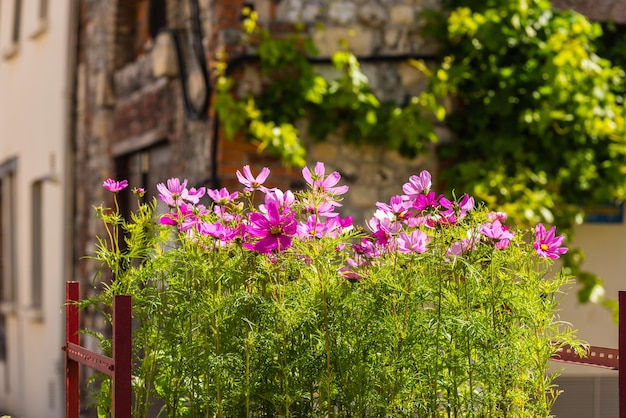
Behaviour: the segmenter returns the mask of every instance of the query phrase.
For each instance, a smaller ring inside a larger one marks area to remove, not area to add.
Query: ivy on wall
[[[306,152],[295,122],[308,118],[309,135],[319,142],[335,131],[349,142],[382,144],[409,157],[425,152],[428,143],[436,141],[433,122],[443,119],[458,139],[438,147],[438,156],[442,164],[439,179],[449,188],[469,193],[506,212],[519,224],[551,223],[572,235],[573,227],[584,220],[583,206],[623,200],[626,196],[626,132],[624,100],[626,80],[623,69],[601,55],[609,56],[610,49],[601,46],[602,27],[574,11],[554,11],[549,0],[451,0],[444,3],[443,11],[429,14],[429,32],[441,45],[441,62],[435,69],[429,70],[422,62],[410,61],[428,76],[429,89],[403,106],[380,101],[369,86],[356,58],[347,51],[338,51],[332,59],[341,77],[329,81],[322,77],[308,58],[317,54],[310,38],[302,34],[273,38],[267,30],[257,26],[255,12],[247,11],[244,29],[250,42],[256,46],[264,85],[259,95],[237,98],[232,94],[233,80],[228,76],[226,60],[220,68],[216,109],[228,137],[240,131],[261,149],[279,156],[285,164],[300,166],[306,162]],[[581,284],[579,299],[616,307],[614,300],[603,299],[602,279],[581,269],[585,254],[572,248],[565,259],[567,269]],[[451,97],[457,105],[447,116],[440,102]]]
[[[304,118],[308,119],[308,136],[317,141],[322,141],[333,133],[340,133],[345,141],[355,143],[383,144],[390,149],[395,149],[409,158],[426,152],[428,142],[435,142],[437,138],[434,132],[433,121],[437,119],[442,120],[445,113],[442,107],[429,92],[413,98],[404,106],[381,101],[371,88],[357,58],[346,50],[340,50],[333,54],[331,62],[340,77],[327,81],[316,69],[310,58],[318,55],[311,38],[300,33],[274,38],[267,29],[257,25],[257,12],[246,10],[243,28],[249,43],[255,47],[258,53],[260,72],[264,82],[262,90],[258,95],[238,98],[233,93],[234,82],[227,72],[227,56],[218,68],[216,110],[228,138],[242,131],[250,141],[258,146],[259,150],[265,150],[279,157],[286,165],[304,166],[306,159],[306,151],[295,123]]]

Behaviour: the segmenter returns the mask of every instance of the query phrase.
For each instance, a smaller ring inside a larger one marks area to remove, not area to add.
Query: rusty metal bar
[[[79,326],[80,318],[79,310],[76,303],[79,299],[79,282],[67,282],[66,287],[66,304],[65,308],[66,314],[66,344],[80,344]],[[73,359],[66,355],[66,418],[79,418],[80,412],[79,370],[79,363]]]
[[[131,296],[125,295],[115,295],[113,303],[113,362],[115,365],[112,384],[113,396],[113,418],[120,417],[125,418],[131,416],[131,412],[132,390],[131,386],[132,346],[132,319]]]
[[[110,358],[87,349],[79,345],[68,342],[64,349],[66,352],[68,358],[84,365],[105,374],[112,376],[114,375],[114,361]]]
[[[571,346],[566,345],[562,348],[551,358],[553,361],[592,366],[605,368],[613,370],[619,370],[619,360],[620,358],[618,349],[590,346],[588,350],[587,356],[583,357],[578,356],[575,351]]]

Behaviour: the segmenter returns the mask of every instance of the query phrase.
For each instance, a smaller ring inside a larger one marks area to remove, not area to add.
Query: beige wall
[[[585,255],[584,270],[597,274],[604,280],[605,294],[606,298],[617,300],[619,290],[626,290],[626,223],[588,223],[576,228],[572,247],[578,246],[583,249]],[[561,316],[563,320],[571,322],[578,331],[579,337],[594,346],[613,348],[618,348],[618,329],[608,309],[598,304],[580,304],[577,299],[578,285],[573,285],[566,290],[567,294],[563,299]],[[564,371],[564,375],[599,375],[616,376],[618,372],[585,366],[567,366]]]
[[[47,19],[39,19],[39,1],[22,1],[20,40],[12,42],[15,1],[0,1],[0,164],[13,157],[19,158],[16,176],[15,215],[16,240],[13,247],[17,255],[16,277],[17,297],[6,318],[7,346],[7,361],[0,364],[0,412],[31,418],[51,418],[64,416],[63,358],[62,352],[64,325],[63,312],[66,251],[67,246],[64,226],[67,222],[66,215],[71,207],[66,198],[66,156],[69,140],[68,118],[71,100],[71,84],[70,35],[72,26],[69,0],[49,1]],[[32,260],[32,188],[34,183],[48,177],[42,184],[43,224],[41,238],[44,251],[40,260]],[[43,273],[43,301],[41,309],[32,309],[32,267],[35,262],[40,263]]]

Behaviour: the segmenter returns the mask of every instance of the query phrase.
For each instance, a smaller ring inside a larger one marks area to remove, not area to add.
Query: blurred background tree
[[[431,77],[431,92],[452,95],[455,104],[445,120],[457,139],[439,147],[439,156],[442,162],[440,180],[449,187],[468,193],[506,212],[519,224],[542,222],[556,225],[572,239],[573,227],[585,221],[584,208],[601,204],[621,202],[626,194],[626,142],[624,96],[626,87],[623,69],[609,58],[616,58],[619,45],[626,46],[623,35],[608,26],[604,38],[602,26],[573,11],[555,11],[548,0],[456,0],[447,2],[441,13],[431,15],[429,29],[440,43],[443,60]],[[580,250],[572,249],[564,259],[568,273],[577,277],[581,285],[578,295],[581,302],[594,301],[614,308],[614,301],[603,299],[602,280],[597,276],[580,268],[585,257]]]

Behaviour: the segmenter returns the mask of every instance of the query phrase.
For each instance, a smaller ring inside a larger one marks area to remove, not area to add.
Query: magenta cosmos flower
[[[297,233],[297,224],[295,220],[295,214],[288,210],[285,214],[281,214],[279,210],[279,206],[276,201],[270,200],[265,204],[266,213],[256,212],[252,213],[249,218],[250,224],[246,229],[247,233],[254,237],[262,238],[254,243],[246,243],[245,247],[261,253],[269,253],[275,250],[280,251],[284,250],[290,247],[292,242],[292,237]]]
[[[496,248],[501,249],[505,249],[508,245],[511,239],[513,239],[513,234],[509,231],[507,226],[501,224],[500,220],[496,220],[490,224],[482,225],[480,229],[480,233],[487,237],[491,239]]]
[[[535,229],[536,235],[536,240],[534,244],[534,247],[539,257],[546,257],[556,259],[562,254],[566,253],[569,249],[566,247],[560,247],[564,239],[564,235],[555,236],[556,227],[552,227],[548,232],[542,224],[537,224]]]
[[[128,186],[128,180],[116,181],[110,178],[103,182],[103,187],[108,190],[112,192],[116,193],[124,189]]]
[[[268,189],[262,185],[268,177],[270,173],[269,168],[265,167],[262,169],[258,176],[254,177],[251,172],[250,166],[246,164],[243,168],[243,174],[238,170],[236,171],[236,175],[240,183],[245,186],[243,190],[245,192],[249,192],[257,190],[264,192],[266,192]]]

